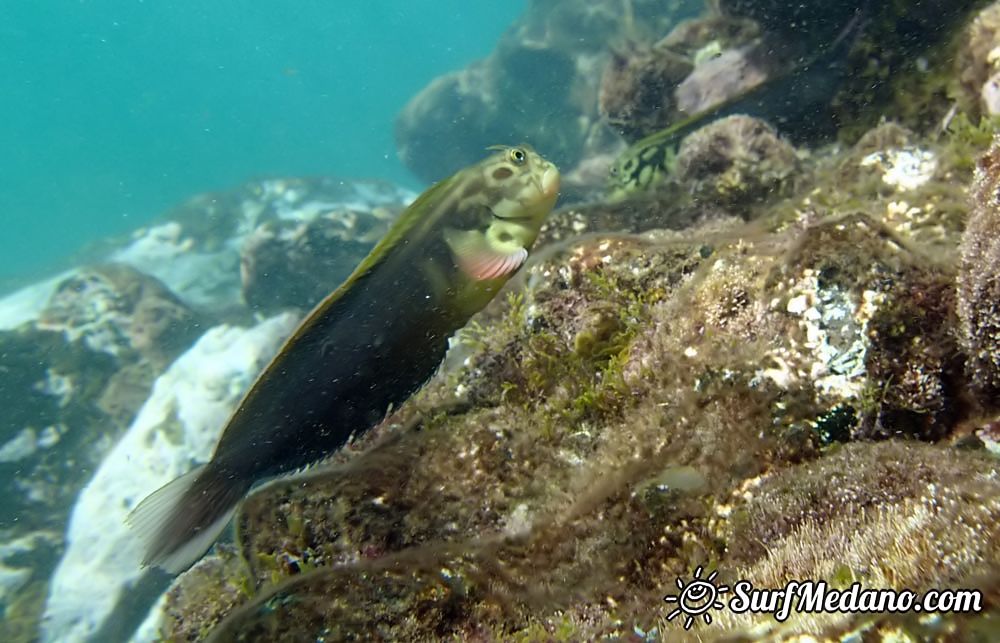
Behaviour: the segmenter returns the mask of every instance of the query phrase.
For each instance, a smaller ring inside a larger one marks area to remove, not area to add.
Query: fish
[[[388,409],[402,403],[433,375],[446,353],[449,338],[490,301],[523,264],[559,194],[560,176],[557,167],[526,145],[490,147],[491,155],[430,187],[407,208],[350,276],[309,313],[250,387],[227,422],[210,460],[152,493],[133,509],[126,521],[144,547],[143,566],[156,566],[176,575],[191,565],[207,551],[229,522],[241,500],[258,482],[302,469],[320,461],[385,418]]]
[[[841,32],[817,55],[794,67],[788,72],[758,85],[739,96],[686,118],[662,130],[653,133],[629,146],[611,165],[606,190],[607,201],[618,202],[654,187],[674,170],[678,147],[685,137],[713,121],[727,116],[742,114],[773,120],[778,127],[818,129],[818,116],[830,102],[849,72],[845,62],[863,24],[862,15],[859,11]]]

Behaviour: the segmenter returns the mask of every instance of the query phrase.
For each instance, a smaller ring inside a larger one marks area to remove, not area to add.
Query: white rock
[[[100,629],[122,595],[142,577],[140,547],[123,522],[130,510],[149,493],[209,458],[225,422],[243,392],[297,323],[296,316],[284,313],[249,329],[227,326],[213,327],[156,381],[151,395],[137,415],[131,427],[100,466],[95,475],[80,494],[68,525],[66,552],[52,578],[43,627],[43,641],[84,641]]]
[[[240,279],[239,266],[242,237],[233,238],[213,252],[195,251],[193,239],[185,237],[181,224],[172,221],[148,229],[128,246],[114,252],[108,257],[109,261],[125,263],[162,281],[169,289],[190,306],[203,309],[222,309],[240,304]]]
[[[56,276],[20,289],[0,299],[0,330],[11,330],[27,322],[36,320],[49,301],[57,286],[63,281],[73,275],[76,271],[66,271]]]
[[[899,190],[913,190],[927,183],[933,176],[937,168],[937,159],[932,152],[913,147],[876,152],[868,155],[860,163],[862,167],[874,167],[882,172],[882,179],[884,183]]]
[[[1000,114],[1000,72],[993,74],[983,85],[981,89],[981,97],[987,113],[993,116]]]

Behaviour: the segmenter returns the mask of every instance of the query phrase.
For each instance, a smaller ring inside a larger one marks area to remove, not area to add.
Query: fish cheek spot
[[[500,181],[509,178],[513,175],[513,170],[507,167],[499,167],[492,173],[492,177],[496,180]]]

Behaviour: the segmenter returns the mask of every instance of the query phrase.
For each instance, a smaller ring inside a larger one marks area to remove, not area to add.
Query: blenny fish
[[[208,549],[228,523],[240,501],[258,481],[302,468],[322,459],[380,421],[391,406],[401,404],[433,374],[446,352],[449,337],[485,306],[523,263],[558,195],[560,178],[557,168],[527,146],[490,148],[494,154],[432,186],[411,204],[354,272],[309,314],[254,383],[228,421],[210,461],[152,493],[126,519],[145,545],[144,565],[155,565],[175,574],[186,569]]]
[[[682,120],[634,143],[621,154],[611,166],[607,189],[608,200],[616,202],[653,187],[673,171],[677,150],[682,140],[688,135],[712,121],[731,115],[742,114],[771,119],[781,129],[794,125],[813,129],[818,125],[816,116],[833,98],[848,70],[844,62],[855,41],[854,37],[863,25],[860,12],[848,24],[835,39],[817,55],[796,66],[787,73],[758,85],[740,96]]]

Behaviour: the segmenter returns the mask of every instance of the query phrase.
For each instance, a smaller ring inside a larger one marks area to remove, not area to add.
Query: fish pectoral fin
[[[478,281],[494,279],[511,275],[524,263],[528,256],[527,250],[515,244],[502,245],[498,244],[491,244],[483,233],[476,231],[462,231],[450,229],[445,231],[445,240],[453,254],[456,264],[463,273]]]

